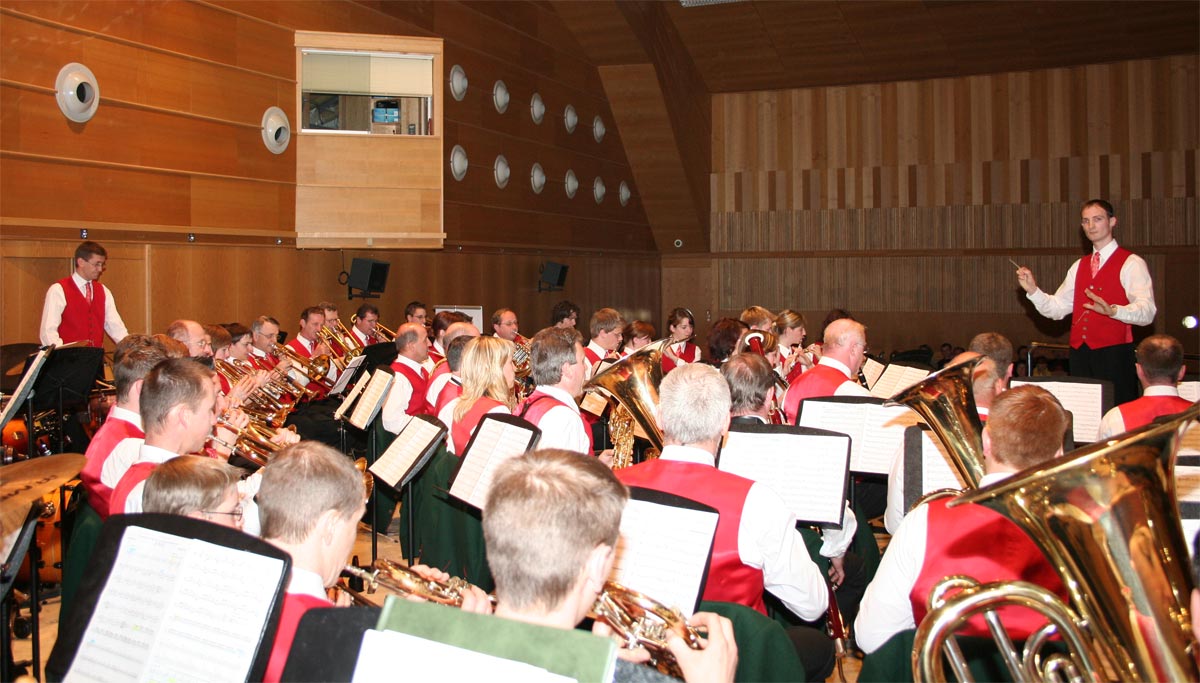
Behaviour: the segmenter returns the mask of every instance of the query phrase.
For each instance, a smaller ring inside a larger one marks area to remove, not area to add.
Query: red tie
[[[1092,257],[1090,263],[1090,272],[1093,279],[1097,273],[1100,268],[1100,256],[1099,252],[1093,252]]]
[[[93,283],[89,280],[86,284],[86,297],[89,305],[93,303]]]
[[[425,365],[421,365],[421,379],[426,380],[430,379],[429,378],[429,371],[425,369]]]

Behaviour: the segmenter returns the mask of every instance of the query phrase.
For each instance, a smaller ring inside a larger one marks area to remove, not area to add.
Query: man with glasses
[[[97,282],[106,269],[107,252],[100,244],[88,241],[77,246],[74,256],[74,273],[50,286],[45,297],[39,335],[42,345],[59,345],[82,341],[93,347],[102,347],[105,332],[117,344],[129,333],[119,314],[111,290]]]
[[[832,322],[825,328],[822,358],[812,369],[802,374],[788,389],[783,402],[783,409],[787,423],[794,424],[801,401],[808,398],[832,396],[870,396],[869,391],[857,383],[856,379],[866,357],[867,346],[865,326],[849,318],[842,318]]]
[[[281,361],[275,354],[274,347],[278,343],[280,326],[278,320],[269,316],[261,316],[252,322],[251,329],[252,348],[250,350],[249,360],[256,368],[266,370],[274,369]]]
[[[197,456],[181,456],[169,460],[155,468],[145,483],[143,493],[143,512],[172,514],[191,517],[242,530],[244,513],[238,488],[240,470],[216,459]]]
[[[518,327],[519,323],[517,315],[512,309],[504,308],[500,308],[492,315],[491,320],[493,327],[494,335],[503,339],[519,344],[524,343],[528,343],[528,340],[521,336],[518,332]]]
[[[379,310],[374,304],[364,303],[357,309],[351,330],[352,333],[362,346],[369,346],[379,342],[376,331],[379,318]]]
[[[173,322],[166,330],[166,335],[180,342],[187,346],[189,357],[201,359],[211,358],[213,354],[211,339],[206,333],[202,325],[196,321],[181,319]]]

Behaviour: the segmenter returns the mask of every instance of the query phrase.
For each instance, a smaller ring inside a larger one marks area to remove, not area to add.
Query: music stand
[[[28,553],[31,570],[29,600],[32,619],[31,644],[31,662],[33,678],[40,680],[40,620],[37,613],[40,599],[38,593],[39,581],[36,568],[39,557],[37,546],[32,543],[45,504],[39,499],[31,504],[29,512],[17,535],[16,539],[0,570],[0,680],[7,681],[14,680],[16,663],[13,659],[11,644],[12,640],[11,617],[9,610],[9,595],[14,586],[18,572]]]
[[[332,607],[309,609],[301,618],[280,681],[304,682],[313,681],[350,681],[353,677],[364,632],[375,628],[380,618],[381,609],[373,607],[356,607],[351,609]]]
[[[63,407],[70,402],[86,403],[90,392],[103,368],[104,352],[102,348],[75,346],[53,348],[35,381],[30,406],[29,431],[31,456],[33,448],[33,433],[32,414],[55,408],[60,419],[55,421],[56,453],[63,452],[62,418],[64,414]]]
[[[382,366],[387,367],[395,360],[398,355],[397,349],[394,343],[388,342],[381,342],[364,347],[362,354],[366,359],[364,364],[365,372],[372,372],[377,367]]]

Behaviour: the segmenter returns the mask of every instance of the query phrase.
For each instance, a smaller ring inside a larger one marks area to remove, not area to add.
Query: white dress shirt
[[[101,471],[100,480],[103,485],[114,489],[126,471],[138,460],[141,447],[144,442],[144,438],[131,438],[123,439],[115,445],[109,456],[104,462]]]
[[[891,539],[874,578],[865,592],[854,627],[856,642],[863,651],[869,654],[879,648],[898,632],[916,628],[910,595],[924,565],[928,531],[928,505],[920,505],[906,516]],[[1011,473],[991,473],[981,477],[980,487],[1005,479]]]
[[[148,445],[143,442],[140,447],[137,463],[149,463],[160,464],[179,456],[176,452]],[[125,502],[124,513],[131,514],[143,512],[142,502],[145,483],[145,479],[136,485],[130,492]]]
[[[413,388],[407,377],[397,371],[381,411],[382,425],[387,431],[398,434],[408,423],[411,416],[406,412],[412,396]],[[423,368],[421,364],[402,355],[397,357],[395,361],[412,369],[418,376],[422,374]]]
[[[744,564],[763,570],[764,588],[781,600],[788,609],[804,620],[812,621],[823,615],[828,607],[828,592],[826,580],[810,557],[801,534],[796,529],[796,519],[779,496],[768,487],[755,483],[749,489],[742,509],[738,534],[738,557]],[[714,455],[704,450],[680,445],[667,445],[660,456],[664,460],[695,463],[714,466]]]
[[[537,426],[542,432],[537,448],[557,448],[584,454],[590,454],[590,441],[580,414],[580,410],[573,397],[565,390],[553,386],[537,385],[535,392],[540,392],[560,401],[566,405],[556,405],[544,413]]]
[[[54,282],[48,289],[46,293],[41,321],[39,337],[42,345],[59,345],[63,343],[58,331],[66,305],[66,296],[59,282]],[[105,309],[104,330],[114,343],[118,343],[129,333],[117,310],[114,297],[109,289],[96,280],[93,289],[97,286],[103,288],[105,299]],[[86,290],[88,281],[81,277],[76,272],[70,277],[86,300]]]
[[[326,591],[322,577],[313,572],[293,565],[285,593],[296,595],[304,595],[328,600],[328,595]]]
[[[426,399],[430,405],[436,407],[438,398],[442,390],[451,379],[459,379],[451,372],[444,372],[436,376],[431,376],[428,389],[426,393]],[[461,386],[461,380],[459,382]]]
[[[1135,254],[1131,254],[1124,263],[1119,274],[1119,279],[1130,304],[1118,306],[1109,302],[1116,309],[1112,317],[1123,323],[1142,326],[1152,324],[1156,311],[1152,283],[1148,268],[1144,260]],[[1073,313],[1074,303],[1074,289],[1078,268],[1085,259],[1080,258],[1071,266],[1055,294],[1050,295],[1039,288],[1027,296],[1041,315],[1054,320],[1061,319]],[[1102,268],[1118,247],[1116,240],[1112,240],[1100,251],[1100,265]]]
[[[122,420],[134,425],[139,429],[144,431],[140,414],[131,410],[115,405],[111,409],[106,419],[115,419]]]
[[[1099,439],[1104,440],[1127,431],[1122,413],[1118,406],[1109,410],[1102,418],[1099,431]],[[1177,386],[1157,385],[1152,385],[1144,388],[1142,397],[1179,397]]]
[[[295,340],[307,350],[310,358],[315,356],[314,350],[318,343],[301,335],[296,335]],[[328,381],[333,382],[337,379],[339,372],[337,366],[331,360],[329,364],[329,370],[325,377]]]

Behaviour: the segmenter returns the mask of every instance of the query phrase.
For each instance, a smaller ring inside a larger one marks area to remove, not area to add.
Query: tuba
[[[964,590],[929,613],[917,631],[913,665],[918,680],[942,680],[941,645],[955,649],[949,639],[955,624],[992,604],[1003,603],[1001,594],[988,599],[987,592],[1030,594],[1017,603],[1034,605],[1062,628],[1067,642],[1084,645],[1079,657],[1087,677],[1137,681],[1166,680],[1200,680],[1196,637],[1191,630],[1189,602],[1192,589],[1187,542],[1180,525],[1174,490],[1174,457],[1184,430],[1200,416],[1200,402],[1162,423],[1148,425],[1015,474],[1008,479],[965,494],[949,505],[972,503],[986,506],[1012,520],[1036,542],[1060,575],[1069,592],[1073,610],[1052,595],[1037,593],[1041,588],[1022,583],[981,586]],[[1019,666],[1035,666],[1020,662],[1008,641],[1008,659]],[[1037,633],[1027,643],[1035,643],[1042,637]]]
[[[884,405],[904,405],[918,413],[932,428],[947,450],[956,469],[969,488],[976,488],[984,473],[982,434],[983,429],[972,392],[974,370],[984,357],[979,357],[943,369],[891,397]]]
[[[673,633],[679,636],[693,649],[701,649],[700,633],[690,625],[679,611],[665,606],[649,597],[612,581],[607,581],[589,615],[605,623],[624,641],[624,648],[644,647],[651,655],[649,663],[662,673],[680,679],[684,678],[677,662],[667,647],[668,637]]]
[[[669,337],[648,344],[627,357],[613,364],[589,380],[585,385],[585,391],[600,391],[617,402],[618,407],[610,417],[610,425],[614,425],[614,469],[631,465],[634,431],[632,423],[637,422],[655,449],[662,450],[663,438],[654,416],[659,399],[658,389],[663,377],[661,365],[663,350],[670,342]]]

